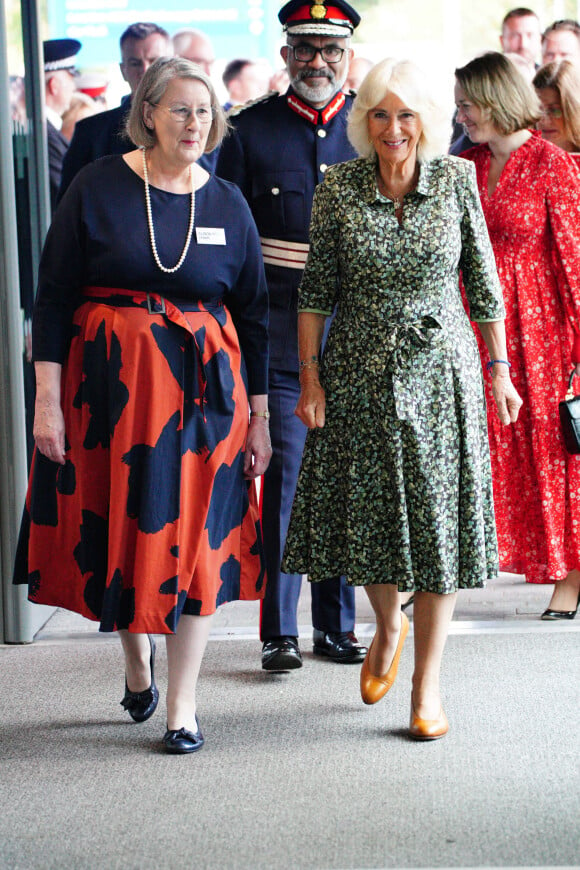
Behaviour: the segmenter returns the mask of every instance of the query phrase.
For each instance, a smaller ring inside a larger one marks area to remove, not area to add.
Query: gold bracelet
[[[270,414],[269,410],[263,411],[255,411],[251,410],[250,412],[250,416],[253,417],[261,417],[266,419],[270,419]]]

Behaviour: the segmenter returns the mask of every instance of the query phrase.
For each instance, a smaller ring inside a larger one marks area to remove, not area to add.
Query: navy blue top
[[[33,320],[33,359],[64,363],[68,349],[73,312],[82,301],[81,290],[84,286],[118,287],[160,294],[179,305],[179,300],[223,301],[232,314],[247,368],[250,394],[266,394],[267,388],[268,348],[268,296],[259,239],[254,221],[244,197],[235,185],[213,176],[195,194],[195,228],[185,261],[176,273],[164,274],[155,263],[151,249],[145,206],[144,182],[126,163],[122,156],[102,157],[79,172],[58,207],[45,242],[39,270],[39,285]],[[166,267],[173,267],[180,258],[187,234],[191,199],[189,194],[176,194],[150,187],[155,236],[160,260]],[[198,244],[196,228],[225,231],[225,244],[215,244],[217,233],[210,234],[210,244]]]

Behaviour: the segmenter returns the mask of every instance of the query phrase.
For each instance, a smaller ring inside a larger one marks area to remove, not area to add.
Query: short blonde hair
[[[417,156],[420,162],[432,159],[446,152],[449,144],[450,134],[450,127],[447,115],[433,96],[426,75],[412,61],[387,58],[375,65],[366,76],[360,86],[348,119],[348,138],[360,156],[370,158],[375,154],[374,145],[369,141],[368,126],[368,112],[379,104],[389,92],[395,94],[409,109],[418,114],[423,128],[417,147]]]
[[[514,63],[498,52],[487,52],[454,71],[456,79],[469,101],[485,112],[487,118],[502,135],[508,135],[527,128],[535,126],[541,115],[539,100],[532,86]]]
[[[210,79],[199,66],[184,58],[178,57],[161,57],[156,60],[144,74],[132,99],[131,109],[126,124],[126,133],[137,147],[152,148],[156,143],[155,134],[145,125],[143,108],[146,103],[158,105],[171,81],[175,79],[186,79],[200,81],[209,91],[213,118],[204,153],[209,153],[219,146],[227,132],[229,126]]]
[[[562,118],[564,130],[567,139],[580,151],[580,67],[567,59],[560,62],[552,62],[540,68],[533,79],[533,86],[538,90],[549,88],[554,89],[558,94],[562,109]]]

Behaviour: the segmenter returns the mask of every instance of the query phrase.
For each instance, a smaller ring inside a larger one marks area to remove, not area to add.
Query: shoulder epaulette
[[[279,95],[278,91],[273,90],[255,99],[240,105],[233,106],[227,111],[226,116],[228,118],[234,117],[240,114],[247,109],[271,99]]]

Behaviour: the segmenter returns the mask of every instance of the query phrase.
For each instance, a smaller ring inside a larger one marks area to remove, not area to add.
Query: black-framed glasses
[[[340,62],[346,49],[333,45],[327,45],[320,48],[306,43],[302,44],[289,46],[293,53],[296,61],[303,62],[311,62],[317,54],[320,54],[323,61],[330,64]]]

